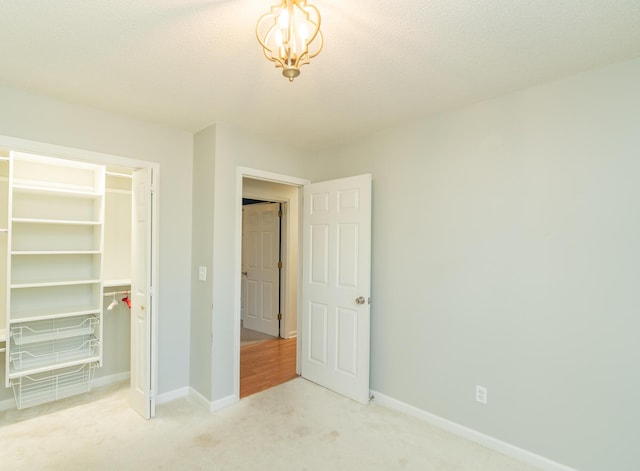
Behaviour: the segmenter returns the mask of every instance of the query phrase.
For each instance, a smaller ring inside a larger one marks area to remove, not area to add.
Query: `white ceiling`
[[[247,128],[306,149],[315,149],[403,121],[419,118],[602,65],[640,56],[640,0],[308,0],[320,8],[325,45],[323,52],[302,69],[302,75],[291,84],[263,56],[254,34],[256,19],[274,3],[269,0],[0,0],[0,83],[194,132],[219,121]]]

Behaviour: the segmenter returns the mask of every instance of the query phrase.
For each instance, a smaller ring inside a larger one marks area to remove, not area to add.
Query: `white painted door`
[[[275,336],[279,335],[278,315],[279,295],[279,228],[279,203],[265,203],[261,204],[248,205],[243,208],[243,268],[244,299],[243,327]]]
[[[364,404],[369,402],[370,292],[371,214],[371,174],[306,185],[304,189],[303,238],[303,282],[301,358],[301,373],[303,377],[345,396]]]
[[[131,407],[144,418],[151,418],[154,410],[151,392],[151,369],[150,365],[151,357],[151,322],[152,318],[150,293],[151,267],[149,254],[151,245],[152,203],[152,169],[138,169],[133,173],[132,190],[132,247],[131,292],[131,334],[130,397]]]

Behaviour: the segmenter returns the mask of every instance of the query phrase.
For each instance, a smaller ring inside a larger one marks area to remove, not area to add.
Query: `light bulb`
[[[299,37],[301,38],[302,42],[306,42],[309,37],[309,31],[308,27],[306,23],[301,23],[303,24],[300,24],[298,29]]]
[[[289,14],[288,10],[284,9],[283,8],[278,18],[278,26],[281,28],[287,28],[289,24]]]

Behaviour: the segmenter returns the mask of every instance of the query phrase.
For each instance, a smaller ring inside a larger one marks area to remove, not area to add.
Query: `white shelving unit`
[[[12,152],[8,180],[8,238],[6,325],[6,385],[13,388],[18,408],[34,405],[89,390],[95,368],[102,364],[102,284],[104,233],[105,171],[103,166]]]

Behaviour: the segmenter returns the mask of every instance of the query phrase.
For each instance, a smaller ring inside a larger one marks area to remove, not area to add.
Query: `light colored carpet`
[[[251,345],[269,340],[272,340],[278,338],[273,336],[256,331],[242,327],[241,328],[241,347]]]
[[[91,401],[76,406],[72,398],[44,408],[44,412],[36,416],[36,409],[0,413],[0,461],[6,470],[137,470],[391,470],[450,471],[454,470],[493,471],[532,471],[530,467],[413,418],[376,405],[363,406],[300,378],[245,399],[226,409],[210,413],[191,398],[183,398],[158,407],[156,419],[145,421],[128,408],[126,385],[105,388],[89,394]]]

